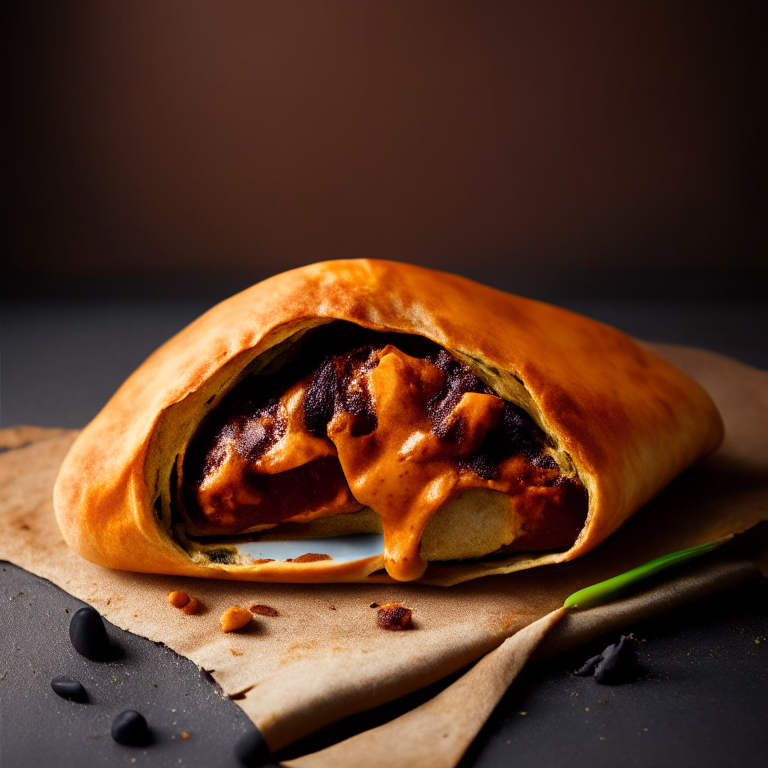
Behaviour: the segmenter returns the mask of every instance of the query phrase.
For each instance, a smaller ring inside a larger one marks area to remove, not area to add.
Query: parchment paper
[[[338,719],[379,705],[438,680],[488,653],[526,626],[558,608],[570,593],[668,552],[745,531],[768,519],[768,374],[710,352],[655,345],[656,350],[700,381],[712,394],[726,421],[727,437],[722,449],[684,474],[600,547],[575,561],[444,588],[409,585],[274,585],[244,584],[110,571],[78,558],[64,544],[53,515],[51,493],[57,470],[76,433],[27,427],[0,431],[0,502],[0,556],[48,580],[98,609],[111,623],[164,644],[206,669],[252,719],[275,751]],[[547,656],[731,585],[768,572],[768,526],[762,524],[696,565],[665,577],[664,582],[626,600],[563,618],[543,640],[537,654]],[[270,605],[280,613],[275,617],[256,617],[244,630],[224,635],[218,617],[231,605],[248,607],[254,603]],[[378,629],[372,603],[399,602],[414,610],[414,628],[400,633]],[[166,594],[181,588],[205,604],[203,614],[189,617],[168,605]],[[335,765],[356,765],[360,735],[333,748]],[[327,764],[327,755],[303,757],[304,766]],[[386,749],[373,730],[367,750]],[[456,764],[456,749],[438,765]]]

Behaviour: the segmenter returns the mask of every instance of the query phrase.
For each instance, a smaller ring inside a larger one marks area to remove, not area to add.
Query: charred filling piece
[[[524,410],[496,396],[471,370],[438,345],[420,337],[372,332],[347,323],[333,323],[318,330],[305,344],[299,357],[275,374],[244,379],[222,401],[189,446],[184,463],[184,502],[191,536],[223,536],[263,530],[284,523],[300,523],[370,507],[383,521],[386,570],[398,580],[412,580],[422,575],[427,565],[419,555],[420,538],[432,516],[445,504],[469,489],[482,488],[503,492],[513,498],[518,533],[506,551],[529,551],[570,547],[583,526],[587,510],[587,493],[577,480],[564,477],[548,450],[545,437]]]

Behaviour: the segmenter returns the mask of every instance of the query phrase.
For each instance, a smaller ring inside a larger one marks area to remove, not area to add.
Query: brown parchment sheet
[[[726,422],[726,441],[719,451],[686,472],[604,543],[578,560],[444,588],[410,584],[292,585],[237,583],[110,571],[79,558],[65,545],[54,518],[51,496],[57,470],[76,433],[27,427],[0,431],[0,511],[0,559],[9,560],[94,606],[114,625],[165,644],[207,670],[262,731],[271,749],[279,749],[338,719],[374,707],[436,681],[487,654],[524,627],[556,610],[570,593],[666,553],[732,534],[743,534],[715,554],[669,576],[664,583],[625,600],[561,619],[542,641],[537,655],[546,656],[726,587],[768,572],[766,524],[749,531],[768,516],[768,374],[714,353],[653,344],[653,349],[701,382],[713,396]],[[255,603],[273,606],[280,615],[256,618],[243,630],[224,635],[218,617],[231,605],[247,607]],[[414,610],[414,628],[408,631],[390,632],[378,628],[372,603],[399,602]],[[167,604],[167,593],[181,589],[198,598],[206,605],[203,614],[189,617]],[[336,746],[335,764],[355,764],[353,739]],[[455,764],[462,752],[446,758],[442,765]],[[384,743],[371,731],[374,745]],[[321,753],[301,760],[320,760]]]

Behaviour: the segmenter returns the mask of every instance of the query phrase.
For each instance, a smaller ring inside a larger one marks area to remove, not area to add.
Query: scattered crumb
[[[242,656],[244,655],[243,652],[237,651],[236,649],[232,648],[230,648],[230,653],[234,656]]]
[[[153,687],[156,688],[159,686],[157,684],[153,684]]]
[[[526,716],[528,714],[527,711],[521,711],[519,714],[522,716]]]
[[[189,615],[195,615],[199,614],[203,611],[204,607],[202,603],[198,599],[194,597],[190,597],[189,602],[181,609],[184,614]]]
[[[259,604],[255,604],[250,606],[249,610],[256,615],[274,617],[279,615],[278,611],[274,608],[270,606],[266,605]]]
[[[579,695],[578,692],[574,691],[572,691],[571,694],[573,696],[577,696]]]
[[[585,711],[590,711],[590,708],[589,707],[585,707]]]
[[[332,605],[330,606],[329,607],[330,610],[334,610],[334,611],[338,609],[333,605]]]
[[[599,739],[601,740],[605,740],[605,737],[600,736]]]
[[[226,610],[220,618],[221,629],[226,633],[240,629],[246,626],[252,620],[252,614],[244,608],[233,606]]]
[[[377,622],[379,627],[389,630],[403,630],[409,628],[411,625],[412,609],[408,609],[397,603],[387,603],[380,607],[377,612]]]
[[[174,607],[180,609],[189,604],[190,600],[190,596],[184,591],[173,591],[168,594],[168,602]]]
[[[607,704],[609,701],[609,699],[605,698],[607,699],[602,699],[597,702],[600,704]]]
[[[376,608],[380,607],[380,604],[376,602],[372,602],[369,607],[372,608]]]
[[[182,739],[187,739],[189,738],[189,734],[186,732],[182,732],[180,735]]]
[[[650,729],[647,728],[644,728],[643,731],[646,732]]]

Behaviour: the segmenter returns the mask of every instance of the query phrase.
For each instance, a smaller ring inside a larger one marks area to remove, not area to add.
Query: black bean
[[[588,676],[594,674],[595,669],[598,664],[602,661],[602,655],[601,654],[591,658],[577,671],[574,673],[578,676]]]
[[[86,691],[80,682],[71,678],[64,676],[57,676],[51,682],[51,686],[54,692],[61,697],[67,699],[74,701],[84,701],[86,697]]]
[[[602,659],[595,669],[594,675],[596,680],[601,683],[609,683],[618,682],[623,675],[626,665],[624,661],[627,655],[625,651],[626,645],[626,637],[622,635],[618,644],[614,644],[607,647],[601,655]]]
[[[85,607],[78,610],[71,619],[69,630],[70,637],[73,647],[82,655],[93,660],[103,659],[108,656],[110,647],[108,638],[103,621],[99,613],[93,607]]]
[[[243,765],[249,768],[255,768],[268,764],[270,757],[270,751],[262,735],[258,729],[254,728],[239,739],[236,744],[234,750],[236,756]]]
[[[149,735],[147,723],[144,717],[139,712],[132,710],[126,710],[117,715],[112,724],[111,731],[112,738],[119,743],[130,746],[142,746],[147,744]]]

